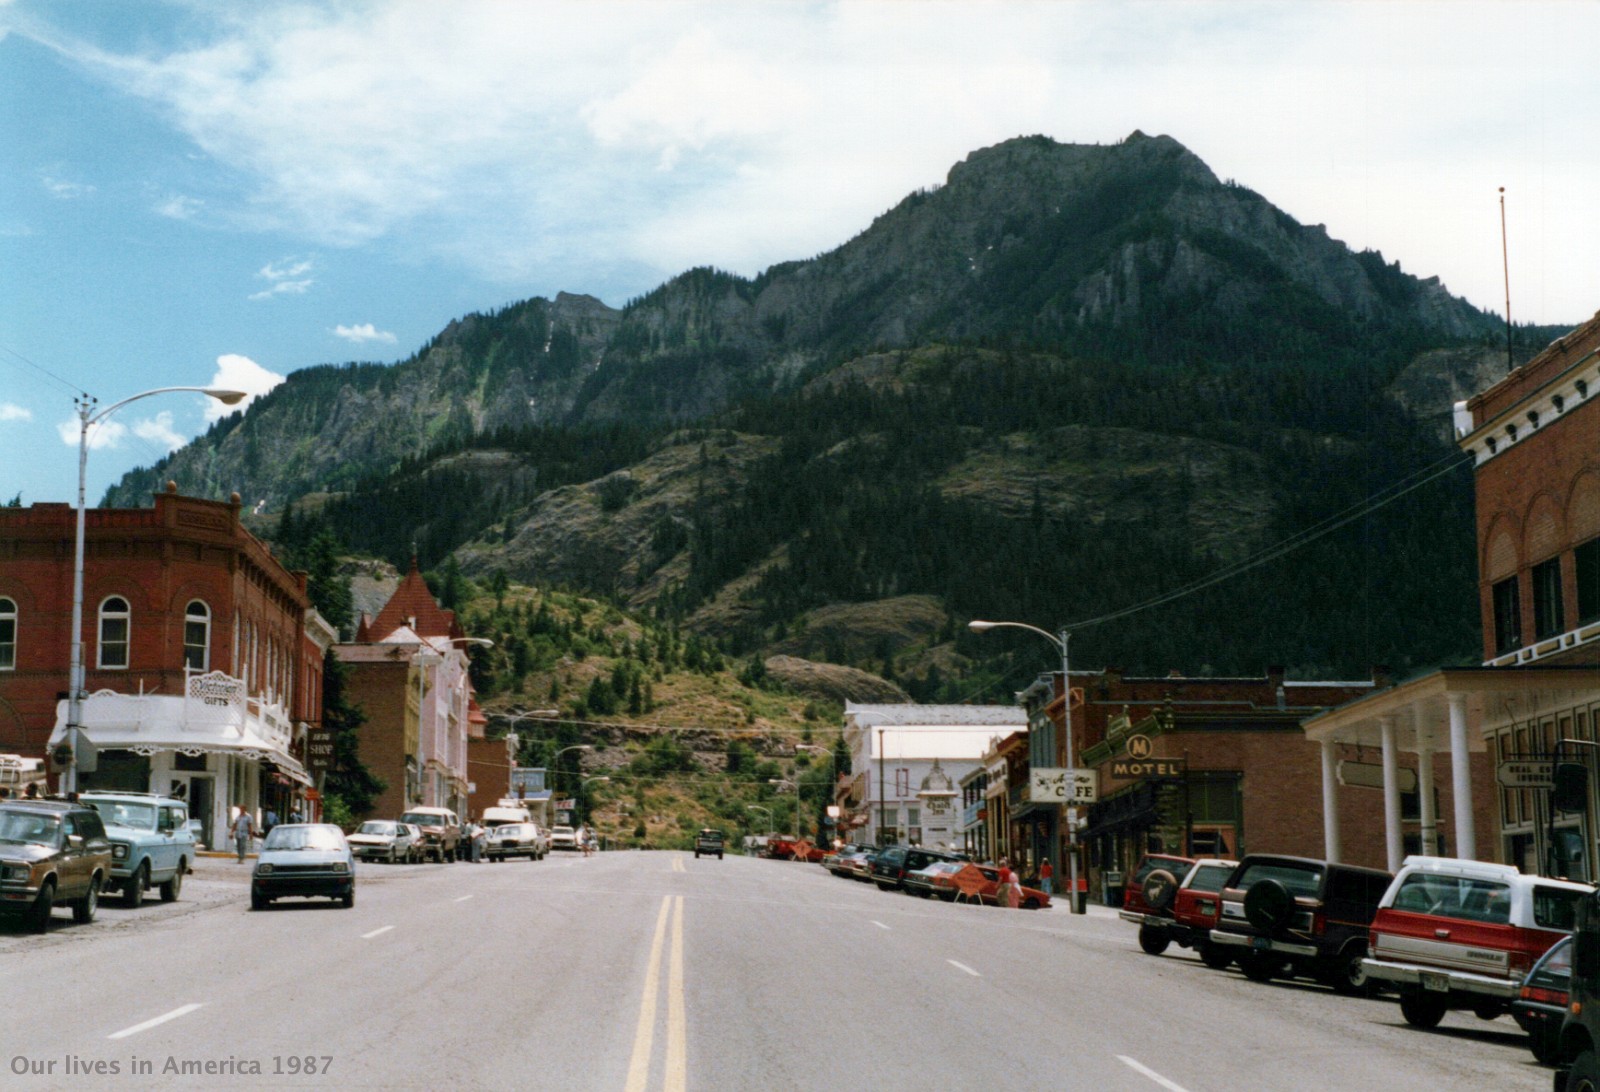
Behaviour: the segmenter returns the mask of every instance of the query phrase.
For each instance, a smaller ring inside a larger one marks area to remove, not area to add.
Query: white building
[[[994,738],[1027,728],[1026,711],[1016,706],[933,705],[903,704],[867,705],[846,702],[843,733],[851,755],[851,776],[836,788],[836,801],[842,808],[843,835],[854,841],[874,844],[913,843],[938,848],[960,848],[960,820],[951,786],[979,767]]]

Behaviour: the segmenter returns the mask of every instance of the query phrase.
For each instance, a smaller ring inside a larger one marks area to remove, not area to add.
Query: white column
[[[1465,697],[1453,694],[1449,699],[1449,716],[1454,814],[1456,830],[1456,856],[1467,859],[1475,859],[1477,854],[1473,821],[1472,794],[1470,776],[1470,752],[1468,748]]]
[[[1394,720],[1387,716],[1380,719],[1381,729],[1386,858],[1388,870],[1392,873],[1398,871],[1403,857],[1403,845]]]
[[[1334,742],[1324,740],[1321,745],[1323,805],[1323,816],[1325,835],[1325,858],[1332,863],[1341,860],[1339,821],[1337,798],[1336,755]]]
[[[1437,821],[1435,810],[1434,767],[1434,753],[1430,743],[1419,739],[1418,754],[1418,781],[1421,852],[1425,855],[1438,856]]]

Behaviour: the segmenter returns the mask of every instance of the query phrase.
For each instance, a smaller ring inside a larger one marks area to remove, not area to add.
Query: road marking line
[[[192,1003],[180,1007],[165,1014],[144,1022],[109,1035],[108,1039],[121,1039],[135,1034],[188,1014],[202,1007],[204,1003]]]
[[[982,977],[981,973],[962,963],[952,959],[947,959],[947,962],[968,974],[974,977]]]
[[[457,898],[452,901],[459,903],[471,899],[476,896],[469,894]]]
[[[1171,1092],[1188,1092],[1183,1087],[1127,1056],[1117,1055],[1116,1057],[1126,1065],[1147,1078]]]
[[[883,923],[872,919],[871,923],[881,929],[890,930],[890,927]]]
[[[683,1092],[686,1088],[686,1020],[683,975],[683,899],[681,895],[675,897],[668,991],[668,1004],[666,1070],[664,1076],[664,1092]]]
[[[656,998],[659,988],[661,954],[672,896],[663,896],[652,941],[634,1045],[625,1086],[626,1092],[643,1092],[648,1079],[656,1008]]]
[[[377,929],[365,934],[361,934],[361,939],[370,939],[392,930],[396,927],[393,925],[389,925]]]
[[[672,871],[677,872],[686,872],[687,870],[685,866],[681,855],[675,855],[672,861]]]

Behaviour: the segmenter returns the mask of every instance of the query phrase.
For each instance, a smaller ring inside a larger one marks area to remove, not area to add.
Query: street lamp
[[[771,778],[768,782],[782,787],[787,786],[793,788],[796,794],[796,840],[803,838],[802,802],[799,781],[797,776],[794,780]]]
[[[1073,738],[1070,709],[1071,701],[1068,648],[1070,633],[1063,627],[1058,636],[1026,623],[999,621],[974,620],[968,623],[971,631],[981,633],[996,628],[1006,627],[1023,629],[1037,634],[1053,644],[1061,654],[1062,670],[1061,695],[1063,699],[1063,713],[1065,758],[1069,779],[1075,779]],[[1079,901],[1076,843],[1076,807],[1063,807],[1063,816],[1067,826],[1066,839],[1069,870],[1069,905],[1074,914],[1086,914],[1086,907]]]
[[[177,386],[152,389],[126,398],[96,413],[96,399],[86,394],[73,400],[80,423],[73,596],[67,723],[67,736],[71,757],[63,778],[63,792],[71,792],[77,789],[77,764],[78,738],[82,733],[82,703],[85,685],[82,642],[82,626],[85,537],[86,477],[89,431],[120,408],[134,401],[159,394],[181,392],[202,393],[227,405],[235,405],[247,397],[246,392],[204,387]]]
[[[773,818],[771,810],[761,806],[753,805],[746,805],[746,809],[752,811],[758,811],[763,813],[767,816],[768,824],[768,839],[770,844],[773,832]]]

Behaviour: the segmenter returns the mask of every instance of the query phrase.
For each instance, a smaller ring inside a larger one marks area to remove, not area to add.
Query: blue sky
[[[155,386],[220,384],[260,392],[298,368],[326,362],[404,360],[454,317],[557,291],[588,292],[617,307],[685,268],[708,264],[746,274],[839,246],[912,189],[936,184],[968,152],[1024,133],[1081,143],[1114,143],[1135,129],[1175,136],[1212,167],[1357,249],[1371,248],[1492,311],[1504,306],[1498,187],[1506,187],[1514,319],[1575,324],[1600,309],[1600,70],[1575,46],[1600,40],[1600,3],[1018,3],[517,3],[0,1],[0,499],[72,501],[77,477],[72,396],[82,389],[106,405]],[[98,430],[88,466],[91,503],[128,468],[148,464],[208,425],[206,399],[178,393],[126,406]]]

